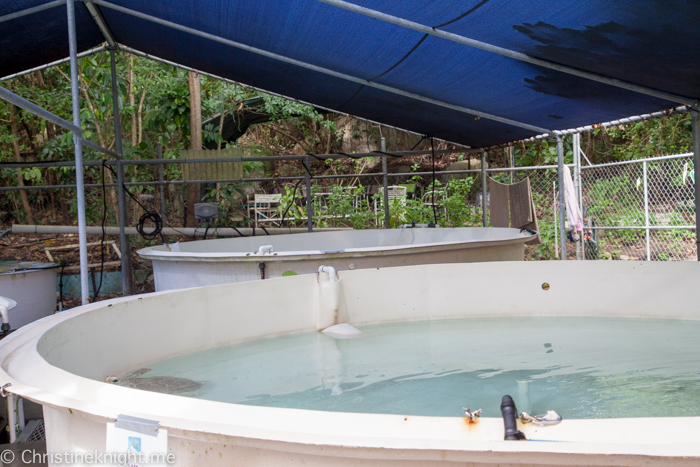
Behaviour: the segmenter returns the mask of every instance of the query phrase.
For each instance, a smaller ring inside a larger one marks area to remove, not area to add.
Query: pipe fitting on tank
[[[271,245],[262,245],[264,246],[260,246],[258,250],[255,254],[260,255],[271,254],[273,251],[273,246]]]
[[[330,282],[335,282],[339,280],[336,269],[334,267],[330,266],[325,266],[323,265],[318,268],[317,273],[317,274],[324,273],[322,272],[328,273]]]
[[[9,334],[11,328],[9,322],[9,310],[10,310],[16,307],[17,303],[13,300],[6,297],[0,296],[0,313],[2,324],[0,328],[4,337]]]
[[[511,396],[507,395],[502,397],[501,410],[504,423],[505,433],[504,440],[525,440],[526,438],[524,434],[517,429],[516,417],[517,411],[515,404]]]

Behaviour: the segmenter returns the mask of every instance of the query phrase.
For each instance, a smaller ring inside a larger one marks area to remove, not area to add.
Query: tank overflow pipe
[[[6,297],[0,296],[0,313],[2,324],[0,328],[3,336],[5,336],[9,334],[11,328],[9,322],[9,310],[10,310],[16,307],[17,303],[13,300]]]
[[[526,438],[524,434],[517,429],[516,417],[517,411],[515,404],[511,396],[507,395],[502,397],[501,410],[504,423],[505,433],[504,440],[525,440]]]
[[[328,273],[330,282],[335,282],[339,280],[336,269],[334,267],[330,266],[325,266],[323,265],[318,268],[317,273],[317,274],[324,273],[322,272]]]
[[[264,246],[260,246],[256,254],[259,255],[271,254],[273,251],[273,246],[271,245],[262,245]]]

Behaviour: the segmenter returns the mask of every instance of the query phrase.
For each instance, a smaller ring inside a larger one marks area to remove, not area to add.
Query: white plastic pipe
[[[262,245],[264,246],[260,246],[256,254],[261,255],[267,254],[271,254],[273,251],[273,246],[271,245]]]
[[[16,307],[17,303],[13,300],[4,296],[0,296],[0,313],[2,324],[9,324],[9,310],[10,310]]]
[[[317,330],[321,331],[339,323],[340,317],[340,306],[341,284],[335,268],[323,265],[318,268],[317,273],[328,273],[329,281],[319,280],[318,287],[317,326]]]
[[[163,236],[192,236],[203,237],[206,232],[209,237],[216,236],[222,236],[239,237],[241,233],[246,236],[284,235],[292,233],[306,233],[308,228],[299,228],[295,227],[287,228],[266,228],[267,233],[261,229],[245,228],[213,228],[207,229],[203,228],[183,227],[170,228],[169,226],[162,229]],[[77,226],[28,225],[22,225],[16,224],[12,226],[12,233],[49,234],[77,234],[79,230]],[[91,235],[102,234],[102,228],[99,226],[86,226],[86,232]],[[105,235],[120,235],[119,227],[113,227],[107,226],[105,229]],[[314,228],[314,231],[336,231],[353,230],[349,228]],[[128,235],[140,235],[137,231],[135,227],[125,227],[124,232]],[[143,229],[146,234],[153,233],[154,229],[149,227]]]
[[[325,266],[323,265],[318,268],[318,273],[324,273],[322,272],[328,273],[329,277],[330,282],[335,282],[339,280],[336,269],[334,267],[330,266]]]

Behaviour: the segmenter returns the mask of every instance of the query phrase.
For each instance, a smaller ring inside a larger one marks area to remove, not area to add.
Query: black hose
[[[97,300],[103,283],[105,256],[104,248],[105,236],[105,226],[107,214],[106,186],[105,183],[105,172],[106,160],[102,159],[102,186],[103,208],[103,214],[101,226],[102,234],[100,244],[100,277],[99,284],[94,291],[93,302]]]
[[[138,233],[146,240],[154,240],[159,237],[161,238],[163,244],[168,244],[162,232],[164,224],[162,219],[158,213],[148,210],[128,189],[125,184],[122,183],[123,188],[127,195],[141,207],[145,213],[140,217],[136,227]],[[149,234],[145,233],[144,229],[146,221],[152,222],[154,230]],[[105,166],[117,177],[117,173],[110,165]],[[129,254],[129,252],[124,252],[121,254]]]
[[[526,438],[522,432],[518,430],[516,421],[517,411],[515,404],[511,396],[507,395],[502,397],[501,411],[504,422],[505,433],[504,440],[525,440]]]
[[[60,260],[60,266],[59,291],[59,305],[60,309],[57,311],[63,311],[63,304],[64,300],[63,289],[64,284],[63,283],[64,270],[68,263],[64,260]]]

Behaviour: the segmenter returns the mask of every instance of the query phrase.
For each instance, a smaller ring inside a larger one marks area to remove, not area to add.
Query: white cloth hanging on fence
[[[577,202],[576,192],[571,173],[569,168],[565,166],[564,169],[564,179],[566,202],[566,214],[569,231],[581,233],[583,231],[582,222],[582,214],[579,206]]]

